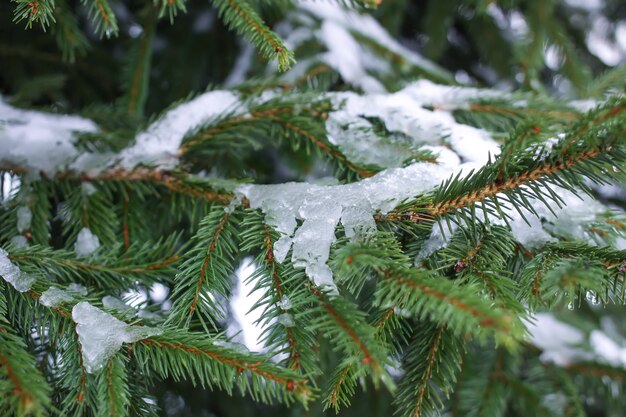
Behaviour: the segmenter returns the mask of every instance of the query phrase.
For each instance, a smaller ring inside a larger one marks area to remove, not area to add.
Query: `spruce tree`
[[[347,416],[623,416],[626,367],[624,314],[626,261],[626,127],[625,66],[609,66],[625,56],[626,12],[621,1],[528,0],[492,1],[329,0],[325,1],[191,0],[13,0],[0,6],[0,416],[312,416],[341,414]],[[261,334],[250,343],[250,328]]]

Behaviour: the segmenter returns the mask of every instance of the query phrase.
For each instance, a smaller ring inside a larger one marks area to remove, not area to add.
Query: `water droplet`
[[[570,310],[574,310],[574,303],[572,302],[570,302],[567,307]]]
[[[284,310],[288,310],[292,308],[293,306],[291,301],[288,297],[287,295],[283,295],[280,302],[280,308]]]
[[[586,294],[586,300],[593,305],[598,305],[600,302],[598,295],[593,291],[587,291]]]

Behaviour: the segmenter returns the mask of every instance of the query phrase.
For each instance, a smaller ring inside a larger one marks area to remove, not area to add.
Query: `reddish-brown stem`
[[[218,224],[210,243],[204,258],[203,264],[198,277],[196,291],[195,289],[193,300],[189,310],[190,312],[194,312],[196,308],[199,296],[201,290],[208,265],[209,265],[210,259],[217,244],[218,239],[230,217],[230,213],[226,212]]]
[[[310,290],[314,296],[319,299],[323,307],[333,319],[346,333],[359,347],[363,354],[364,355],[363,362],[370,365],[372,361],[372,356],[368,348],[358,335],[345,321],[335,310],[324,295],[317,288],[311,287]]]
[[[273,252],[273,246],[269,227],[266,225],[264,226],[266,251],[267,252],[266,259],[269,268],[272,272],[272,278],[276,294],[277,300],[281,301],[283,293]],[[299,356],[300,356],[299,352],[296,346],[295,338],[291,327],[285,327],[289,345],[291,364],[291,369],[298,369],[300,366]],[[280,308],[282,314],[288,313],[282,308]]]
[[[417,391],[417,396],[416,405],[414,410],[413,417],[420,417],[422,405],[425,397],[427,387],[430,381],[430,377],[436,361],[436,355],[442,336],[443,330],[443,326],[439,326],[436,331],[435,337],[426,360],[426,369],[419,383]]]

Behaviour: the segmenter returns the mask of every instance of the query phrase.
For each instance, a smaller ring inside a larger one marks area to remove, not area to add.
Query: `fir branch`
[[[131,56],[127,70],[127,109],[129,114],[133,116],[143,116],[145,104],[148,95],[150,74],[154,35],[156,30],[157,19],[155,7],[152,5],[147,5],[143,12],[143,30],[133,46],[133,50],[130,55]],[[167,4],[167,1],[162,1],[162,4]]]
[[[339,297],[331,298],[311,285],[310,290],[319,303],[319,319],[313,324],[313,328],[325,328],[325,334],[332,342],[345,351],[347,356],[359,358],[358,363],[370,367],[377,377],[383,371],[382,366],[385,361],[385,348],[374,338],[375,330],[363,320],[364,314],[347,301]]]
[[[90,45],[88,40],[84,33],[81,29],[76,18],[71,11],[65,1],[61,0],[55,0],[56,5],[54,13],[56,24],[54,27],[57,45],[62,53],[63,60],[76,65],[76,57],[85,55]]]
[[[55,22],[54,9],[55,11],[55,4],[54,0],[14,0],[17,4],[14,13],[14,22],[18,22],[26,20],[26,27],[30,29],[35,22],[39,22],[44,32],[50,24]]]
[[[55,380],[55,385],[64,395],[60,405],[63,413],[67,415],[84,416],[88,409],[95,409],[96,405],[97,392],[98,384],[96,384],[92,375],[87,374],[84,366],[77,334],[73,329],[73,336],[62,337],[58,345],[58,351],[60,355],[60,360],[55,364],[54,368],[57,372],[57,377]]]
[[[274,286],[275,294],[275,299],[279,303],[283,303],[284,297],[287,297],[282,286],[280,277],[278,264],[276,263],[273,249],[273,245],[277,238],[272,239],[272,235],[270,229],[266,224],[263,227],[265,235],[265,254],[264,258],[267,266],[271,272],[271,279]],[[289,326],[285,326],[285,331],[287,335],[290,363],[290,367],[293,369],[299,369],[302,355],[298,345],[297,345],[293,327]],[[280,310],[280,315],[289,314],[285,308],[281,305]]]
[[[445,322],[456,335],[466,332],[482,337],[485,330],[492,332],[503,343],[514,346],[523,334],[523,327],[517,317],[513,317],[507,310],[495,309],[491,304],[482,298],[475,295],[477,290],[476,286],[468,284],[463,286],[456,285],[445,280],[436,278],[417,270],[390,269],[380,273],[381,279],[376,294],[376,304],[380,306],[394,305],[405,310],[415,316],[425,315],[435,322]]]
[[[472,354],[476,359],[468,358],[467,363],[469,370],[463,374],[464,379],[462,387],[457,393],[459,400],[459,408],[464,416],[472,417],[493,416],[502,415],[506,409],[507,401],[512,392],[512,388],[507,384],[510,379],[516,380],[516,374],[519,370],[520,362],[519,357],[510,355],[504,350],[499,348],[488,353],[483,349],[474,349]]]
[[[549,108],[543,109],[530,106],[526,107],[517,106],[512,106],[507,102],[476,102],[469,104],[469,111],[483,113],[491,113],[508,117],[513,117],[517,119],[533,118],[538,119],[542,119],[545,117],[556,120],[574,121],[581,115],[574,111],[565,111],[565,109],[558,109],[560,110]]]
[[[509,133],[513,130],[519,130],[520,126],[529,126],[533,128],[535,124],[540,129],[533,129],[533,133],[556,133],[581,116],[567,107],[563,109],[559,107],[555,109],[551,106],[544,108],[536,109],[532,106],[526,107],[517,107],[507,100],[499,101],[480,101],[468,104],[467,108],[457,108],[452,110],[456,122],[492,132],[493,138],[506,144],[506,135],[513,136]]]
[[[155,2],[155,4],[160,4],[160,8],[158,17],[161,18],[165,15],[166,11],[168,14],[170,23],[173,24],[174,19],[179,11],[186,13],[186,0],[160,0]]]
[[[146,370],[151,369],[164,378],[170,376],[177,380],[182,378],[189,379],[195,384],[199,382],[203,387],[223,389],[230,394],[236,386],[242,394],[249,393],[255,400],[269,403],[275,400],[289,404],[296,398],[304,404],[311,400],[313,394],[305,379],[297,373],[289,369],[279,367],[269,362],[265,356],[248,353],[242,353],[235,349],[215,343],[217,340],[208,340],[205,333],[183,333],[179,331],[169,331],[162,335],[143,340],[136,343],[133,351],[138,361]]]
[[[105,35],[108,37],[117,36],[119,28],[118,27],[117,18],[110,6],[108,0],[81,0],[81,2],[88,10],[89,17],[95,25],[96,32],[98,32],[101,37]]]
[[[283,43],[267,26],[249,4],[244,0],[212,0],[212,2],[219,11],[220,16],[229,27],[236,30],[259,49],[263,56],[269,59],[277,59],[279,71],[287,71],[295,62],[293,54]]]
[[[127,249],[130,245],[129,221],[129,206],[130,198],[128,194],[129,193],[125,193],[122,203],[123,204],[122,215],[122,231],[124,248]]]
[[[608,378],[615,381],[626,381],[626,372],[623,368],[606,364],[593,362],[583,362],[581,363],[575,363],[565,366],[565,370],[574,375],[581,375],[590,377],[596,379]]]
[[[335,253],[334,268],[372,268],[379,278],[375,294],[375,305],[383,308],[396,307],[415,317],[427,317],[437,323],[445,323],[454,334],[472,333],[480,337],[483,330],[481,327],[493,333],[505,343],[514,345],[523,333],[523,325],[507,309],[495,308],[492,303],[481,297],[476,284],[471,283],[462,285],[447,280],[429,270],[413,268],[395,260],[407,256],[398,254],[399,248],[375,243],[377,238],[365,244],[348,244]]]
[[[516,379],[507,379],[506,383],[512,391],[511,402],[513,402],[513,407],[521,415],[528,413],[538,417],[552,417],[555,413],[545,405],[543,400],[546,391],[540,389],[549,387],[537,386],[525,381],[521,381]]]
[[[102,184],[92,185],[96,191],[92,193],[85,192],[82,185],[78,188],[72,182],[63,182],[61,188],[65,200],[61,210],[61,215],[64,221],[63,233],[67,236],[66,247],[73,247],[77,237],[81,230],[86,228],[99,238],[99,241],[105,245],[113,245],[117,243],[118,219],[114,211],[113,196],[114,191],[109,184]]]
[[[107,417],[121,417],[128,416],[129,399],[127,382],[128,378],[125,365],[121,356],[118,352],[113,358],[111,358],[103,371],[97,374],[97,384],[98,388],[97,395],[97,403],[96,407],[98,416]]]
[[[556,388],[557,388],[564,394],[566,399],[565,404],[565,409],[567,417],[585,417],[586,415],[584,404],[582,402],[575,384],[571,375],[569,375],[566,371],[555,366],[546,365],[546,371]]]
[[[626,289],[621,275],[626,264],[626,250],[618,251],[608,247],[600,248],[576,242],[547,245],[530,261],[521,270],[519,278],[520,284],[519,299],[528,301],[533,309],[543,304],[550,306],[563,301],[574,303],[579,302],[581,297],[585,296],[586,291],[592,291],[599,302],[605,303],[612,301],[621,303],[625,297]]]
[[[432,323],[422,323],[414,333],[414,337],[405,356],[405,373],[394,401],[400,415],[410,417],[418,417],[426,415],[438,415],[443,406],[443,398],[449,397],[457,378],[456,374],[460,371],[461,354],[464,349],[462,340],[447,331],[444,325],[436,325]]]
[[[318,347],[317,336],[308,326],[314,319],[310,306],[312,299],[307,287],[309,280],[302,270],[296,270],[290,262],[279,263],[274,254],[274,244],[278,239],[278,234],[265,224],[263,215],[256,210],[247,210],[242,224],[241,249],[243,253],[258,253],[255,263],[257,269],[249,278],[250,282],[256,282],[252,292],[263,291],[264,295],[250,310],[263,309],[258,323],[265,329],[260,337],[270,353],[280,355],[285,353],[286,357],[283,361],[290,369],[299,371],[308,376],[319,375],[319,358],[314,353]]]
[[[7,201],[7,211],[0,214],[0,238],[8,240],[20,235],[24,237],[28,242],[38,244],[47,244],[50,233],[50,225],[49,218],[51,209],[50,198],[50,186],[42,181],[36,181],[29,184],[22,186],[16,198]],[[20,210],[29,210],[31,219],[28,225],[27,223],[24,230],[18,230],[18,217]]]
[[[138,280],[146,285],[160,278],[166,277],[174,272],[174,268],[180,260],[180,254],[179,236],[174,235],[166,240],[141,244],[137,243],[124,250],[119,247],[114,247],[105,252],[101,252],[99,256],[87,259],[78,259],[75,253],[63,250],[54,250],[48,247],[40,246],[33,246],[26,248],[11,250],[9,258],[19,265],[25,272],[42,276],[51,276],[63,283],[81,282],[101,288],[112,289],[119,289]]]
[[[31,357],[24,342],[8,325],[3,315],[0,319],[0,380],[5,380],[0,385],[0,394],[3,399],[0,402],[0,413],[4,415],[29,416],[27,415],[41,416],[48,415],[51,406],[50,395],[50,388],[41,372],[36,368],[35,359]]]
[[[584,94],[588,97],[598,97],[611,88],[618,88],[624,86],[624,81],[626,78],[626,64],[622,64],[614,67],[608,70],[603,74],[588,85]]]
[[[516,283],[511,279],[511,275],[507,268],[507,263],[513,256],[515,249],[515,242],[510,232],[506,227],[477,225],[474,230],[460,229],[452,238],[448,246],[438,252],[434,262],[435,268],[445,273],[453,272],[456,279],[466,279],[471,282],[477,282],[483,284],[491,297],[508,308],[520,312],[524,311],[524,307],[515,299],[514,294],[517,289]]]
[[[500,218],[507,219],[502,207],[507,202],[523,216],[522,209],[535,213],[528,197],[534,198],[550,207],[546,199],[554,201],[558,206],[562,203],[549,186],[556,186],[572,191],[578,188],[589,190],[581,178],[586,176],[595,182],[602,182],[615,174],[613,167],[620,167],[626,160],[626,154],[623,143],[618,141],[624,130],[624,121],[620,119],[621,112],[626,108],[626,104],[617,100],[589,114],[567,135],[550,150],[535,147],[509,157],[504,171],[499,161],[491,162],[462,179],[459,174],[444,182],[431,197],[404,204],[386,216],[386,220],[407,221],[418,223],[431,222],[444,216],[453,214],[457,219],[470,225],[477,220],[475,206],[481,205],[483,213],[496,213]]]
[[[324,409],[334,408],[335,412],[339,412],[340,408],[349,406],[351,403],[350,399],[354,396],[359,375],[355,363],[348,360],[343,362],[335,371],[324,396]],[[377,313],[379,313],[373,325],[376,331],[376,338],[381,341],[384,345],[392,347],[392,352],[394,356],[398,353],[402,345],[406,344],[406,334],[410,331],[404,319],[393,313],[395,309],[393,307]],[[392,388],[393,386],[390,381],[385,383]]]
[[[353,163],[334,145],[328,141],[325,121],[331,108],[327,100],[321,100],[316,96],[301,95],[281,97],[254,105],[246,115],[232,114],[228,115],[207,125],[185,139],[179,151],[180,155],[189,157],[219,152],[224,153],[231,147],[234,152],[245,146],[257,148],[267,144],[275,146],[284,140],[295,151],[302,147],[309,152],[314,152],[335,162],[340,168],[355,173],[360,179],[376,174],[375,168]],[[264,137],[270,138],[267,140],[260,139]]]
[[[69,179],[83,181],[126,182],[132,185],[136,183],[150,183],[162,186],[174,193],[185,195],[195,198],[211,202],[215,202],[226,205],[230,203],[234,195],[209,179],[203,178],[179,171],[167,171],[156,168],[139,167],[131,170],[119,169],[107,170],[95,175],[83,174],[76,175],[70,172],[60,173],[56,178],[63,179]]]
[[[175,288],[173,294],[174,304],[168,321],[177,323],[188,322],[195,313],[203,320],[204,315],[220,317],[221,313],[213,298],[212,291],[227,298],[230,287],[230,277],[234,269],[233,265],[237,249],[236,245],[238,232],[236,226],[239,217],[239,213],[226,210],[222,207],[218,206],[213,208],[201,222],[200,227],[193,240],[193,247],[187,254],[186,259],[175,279]]]

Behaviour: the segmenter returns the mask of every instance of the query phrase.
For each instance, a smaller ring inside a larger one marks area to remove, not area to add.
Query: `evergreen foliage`
[[[159,0],[140,2],[113,0],[13,0],[0,6],[0,416],[241,416],[254,415],[477,416],[621,416],[625,408],[626,330],[621,321],[626,295],[626,65],[609,66],[596,44],[600,25],[616,29],[603,41],[625,52],[626,11],[619,0],[606,0],[593,7],[571,0],[468,1],[292,0]],[[246,339],[251,327],[260,329],[257,345]],[[237,319],[242,300],[252,322]]]

